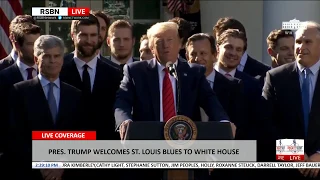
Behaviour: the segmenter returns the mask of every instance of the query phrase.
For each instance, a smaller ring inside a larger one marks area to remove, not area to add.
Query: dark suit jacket
[[[97,139],[120,139],[119,134],[114,131],[115,126],[114,119],[113,107],[115,100],[116,93],[119,88],[121,77],[120,70],[98,59],[96,69],[94,84],[91,96],[89,97],[84,97],[86,106],[85,113],[84,118],[85,116],[84,124],[87,130],[93,130],[97,132]],[[65,82],[76,87],[81,90],[83,89],[82,81],[74,60],[64,64],[64,65],[60,74],[60,78]]]
[[[266,65],[259,61],[254,59],[248,55],[247,61],[244,68],[243,72],[253,77],[254,77],[259,80],[261,89],[262,89],[263,85],[264,85],[264,81],[266,74],[267,71],[271,69],[271,67]]]
[[[10,144],[10,159],[17,160],[23,165],[27,166],[16,169],[19,171],[22,169],[26,169],[30,166],[32,151],[31,131],[66,130],[78,130],[79,126],[78,122],[81,115],[81,93],[78,89],[60,81],[60,99],[58,115],[56,123],[53,122],[48,103],[39,79],[36,76],[34,79],[21,82],[14,85],[10,97],[11,107],[11,115],[10,119],[11,121],[10,136],[12,140]],[[42,179],[39,170],[34,170],[31,177],[27,179]],[[18,171],[17,175],[23,175],[22,179],[30,176],[27,175]],[[66,170],[66,177],[68,174]]]
[[[213,89],[217,96],[222,106],[225,110],[230,118],[231,122],[235,123],[235,124],[237,128],[236,139],[241,139],[239,135],[241,135],[241,133],[237,131],[241,130],[244,125],[244,121],[246,120],[244,117],[244,92],[242,80],[241,80],[237,78],[233,78],[227,77],[223,75],[216,71]]]
[[[159,80],[156,60],[152,60],[135,62],[124,66],[124,77],[117,95],[115,106],[115,114],[116,122],[118,126],[124,121],[130,119],[134,121],[160,121],[160,103]],[[202,107],[209,117],[209,120],[213,120],[217,121],[229,119],[211,88],[204,75],[205,68],[196,64],[190,64],[186,61],[180,58],[178,61],[177,71],[181,87],[180,110],[180,115],[184,115],[196,121],[201,121],[199,107]]]
[[[264,126],[269,127],[263,136],[265,140],[268,140],[269,144],[274,143],[276,139],[304,139],[304,151],[309,156],[320,150],[320,136],[319,132],[320,126],[320,80],[319,75],[317,80],[314,92],[311,110],[309,117],[309,125],[307,138],[305,135],[303,114],[302,107],[301,91],[299,77],[299,70],[295,61],[273,69],[267,73],[266,80],[263,90],[263,99],[264,117],[269,124]],[[274,147],[272,151],[270,146],[270,157],[273,152],[273,162],[274,160]],[[300,173],[293,173],[293,176],[301,177]]]
[[[0,60],[0,71],[10,66],[15,62],[10,54],[8,56],[3,59]]]

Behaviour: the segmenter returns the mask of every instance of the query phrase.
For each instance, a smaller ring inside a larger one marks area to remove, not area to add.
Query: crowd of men
[[[31,131],[40,130],[92,130],[97,132],[97,140],[119,140],[124,138],[128,124],[133,121],[156,121],[165,122],[178,113],[186,116],[195,121],[219,121],[223,123],[230,123],[235,140],[257,140],[258,161],[275,161],[275,139],[305,139],[305,161],[320,162],[320,120],[320,89],[320,80],[317,79],[320,66],[320,25],[316,22],[307,22],[296,32],[281,29],[272,31],[266,40],[272,63],[272,68],[249,56],[246,50],[251,47],[247,42],[246,30],[242,23],[234,18],[220,18],[214,26],[212,34],[201,33],[190,35],[191,28],[187,21],[180,18],[174,18],[166,22],[159,22],[150,27],[140,40],[140,59],[133,57],[133,48],[135,44],[132,25],[126,20],[117,20],[111,23],[110,18],[103,11],[92,11],[88,19],[71,21],[71,36],[74,43],[74,52],[65,54],[64,41],[55,35],[40,35],[41,29],[30,15],[20,15],[12,20],[10,26],[10,39],[12,43],[12,52],[5,58],[0,61],[0,105],[1,123],[0,138],[2,175],[11,177],[5,179],[43,179],[47,180],[78,179],[162,179],[162,170],[70,170],[54,169],[29,171],[32,151],[31,139]],[[283,178],[310,179],[319,178],[319,169],[259,170],[251,170],[213,169],[213,170],[196,170],[196,179],[202,180],[211,179],[232,179]],[[177,81],[168,71],[166,67],[167,62],[172,62],[176,67],[182,96],[177,97]],[[111,56],[104,57],[100,52],[103,43],[107,43],[111,51]],[[19,162],[19,168],[11,168],[10,164]]]

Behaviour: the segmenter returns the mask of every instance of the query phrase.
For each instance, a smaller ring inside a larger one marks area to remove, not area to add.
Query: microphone
[[[170,75],[173,76],[178,82],[178,77],[175,64],[174,64],[170,61],[166,63],[166,68],[167,68]]]
[[[181,92],[180,87],[180,82],[178,76],[177,70],[176,69],[176,65],[174,64],[170,61],[166,63],[166,67],[168,70],[169,74],[175,78],[176,79],[177,89],[177,98],[176,103],[177,115],[181,114],[180,113],[180,96]]]

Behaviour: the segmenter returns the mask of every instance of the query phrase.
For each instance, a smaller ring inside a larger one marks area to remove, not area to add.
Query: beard
[[[77,46],[78,52],[82,57],[89,57],[93,56],[98,48],[96,47],[98,46],[92,46],[92,50],[88,51],[84,49],[84,46],[86,45],[82,45],[78,44]]]

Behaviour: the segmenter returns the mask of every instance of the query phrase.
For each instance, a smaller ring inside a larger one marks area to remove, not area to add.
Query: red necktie
[[[163,111],[163,121],[166,122],[171,118],[176,115],[174,103],[174,98],[172,85],[170,80],[169,75],[167,68],[164,69],[165,75],[163,81],[162,97]]]
[[[27,76],[27,80],[34,78],[33,77],[32,73],[33,73],[34,68],[28,68],[26,69],[28,74]]]

